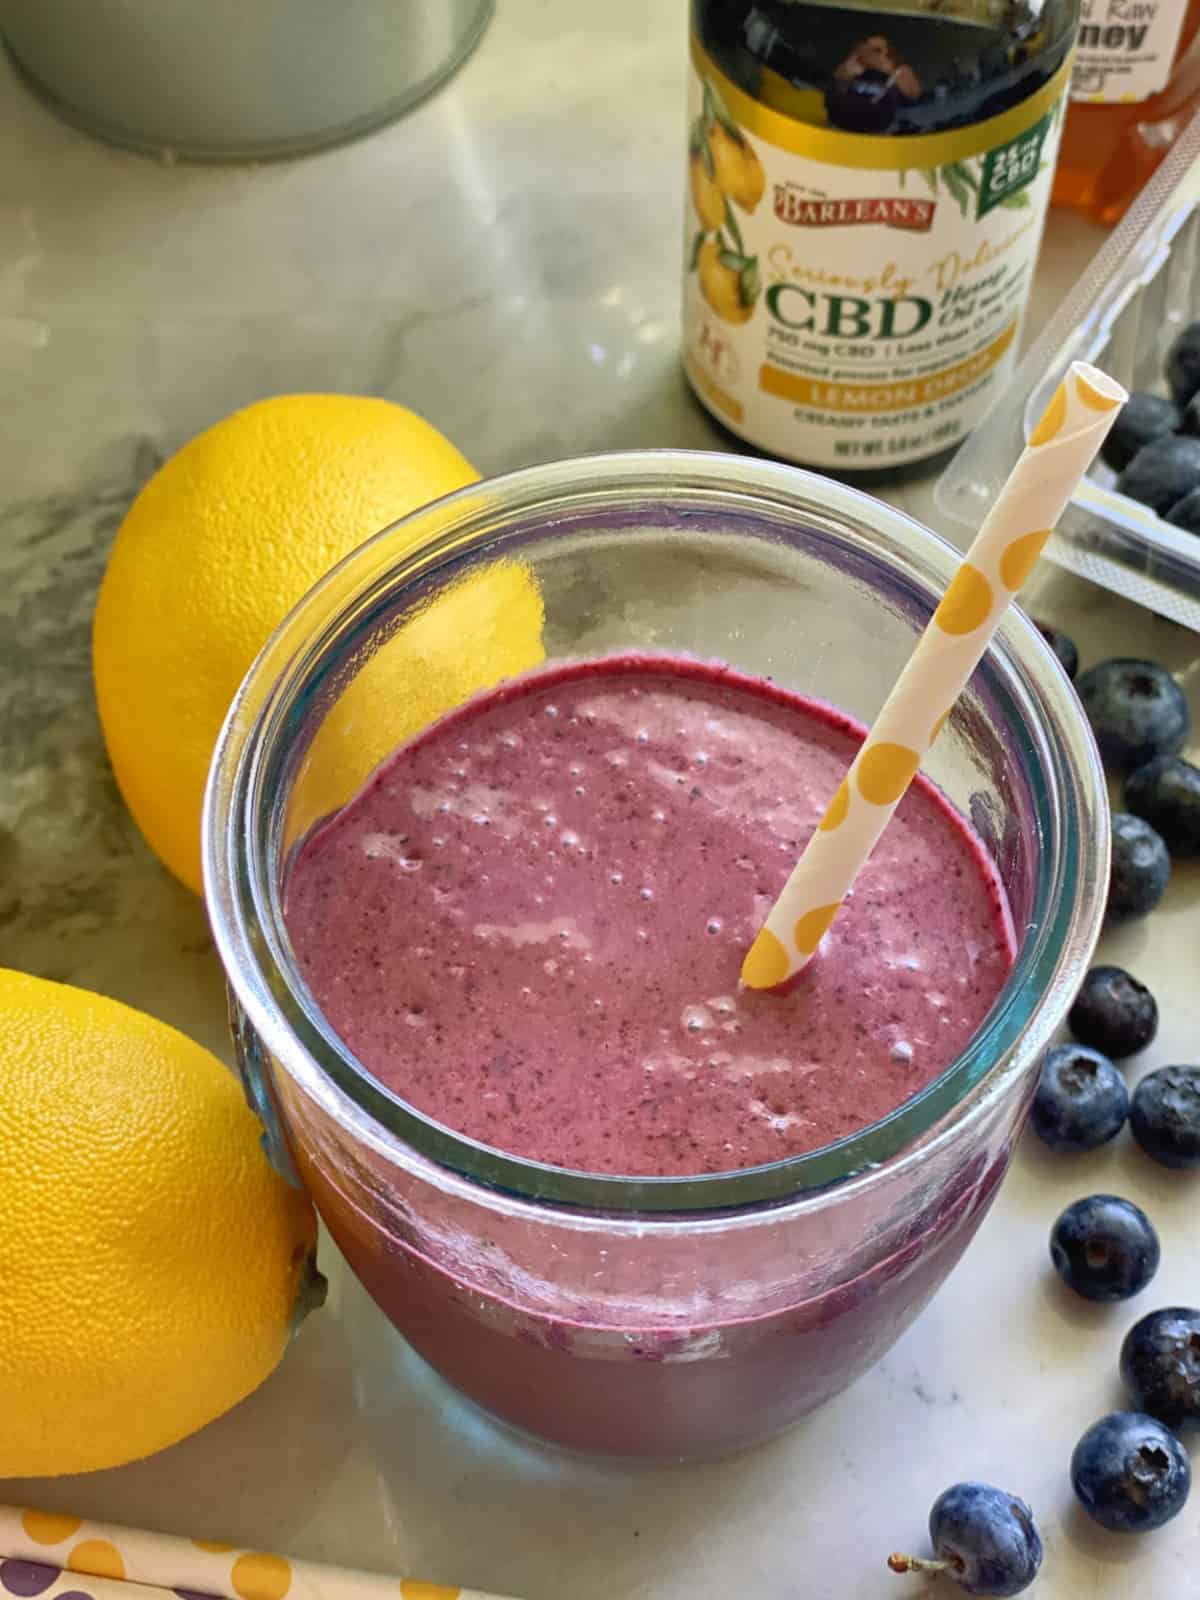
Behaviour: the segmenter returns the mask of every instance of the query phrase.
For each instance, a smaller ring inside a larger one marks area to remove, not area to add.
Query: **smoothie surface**
[[[488,1145],[560,1167],[632,1175],[687,1175],[754,1166],[817,1148],[878,1120],[939,1074],[961,1052],[996,998],[1014,961],[1011,922],[997,873],[963,818],[920,776],[909,790],[816,957],[785,995],[742,990],[738,976],[743,956],[866,731],[833,709],[728,669],[669,655],[630,655],[554,665],[478,697],[395,752],[347,808],[317,829],[299,850],[286,883],[285,921],[301,973],[334,1031],[374,1076],[427,1115]]]

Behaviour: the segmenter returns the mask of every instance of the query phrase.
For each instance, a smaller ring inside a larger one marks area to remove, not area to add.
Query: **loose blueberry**
[[[1194,489],[1171,507],[1165,518],[1168,523],[1191,533],[1200,534],[1200,489]]]
[[[894,1571],[942,1572],[955,1580],[967,1593],[984,1596],[1014,1596],[1032,1584],[1042,1562],[1042,1543],[1029,1506],[1018,1497],[984,1483],[966,1482],[951,1486],[935,1502],[929,1517],[929,1531],[936,1558],[931,1559],[892,1554],[887,1565]]]
[[[1188,1422],[1200,1422],[1200,1309],[1170,1306],[1147,1314],[1130,1329],[1121,1345],[1120,1375],[1140,1410],[1174,1429]]]
[[[1078,670],[1079,659],[1078,650],[1073,640],[1063,632],[1047,624],[1037,623],[1037,627],[1057,657],[1069,679],[1074,681]]]
[[[1169,1065],[1148,1074],[1138,1083],[1130,1108],[1130,1126],[1135,1138],[1146,1154],[1159,1163],[1172,1169],[1192,1169],[1200,1167],[1200,1066]]]
[[[1145,505],[1159,515],[1163,515],[1200,485],[1200,439],[1173,434],[1162,436],[1143,446],[1118,476],[1116,487],[1119,492]]]
[[[1160,1261],[1160,1246],[1154,1227],[1142,1209],[1120,1197],[1100,1193],[1077,1201],[1061,1212],[1050,1234],[1050,1254],[1055,1270],[1067,1286],[1086,1299],[1099,1302],[1123,1301],[1140,1292],[1152,1280]]]
[[[1200,321],[1185,327],[1177,337],[1169,351],[1166,367],[1167,380],[1173,397],[1179,406],[1186,406],[1200,388]]]
[[[1075,1039],[1115,1060],[1121,1060],[1145,1048],[1156,1036],[1158,1024],[1158,1006],[1150,990],[1124,969],[1116,966],[1102,965],[1090,969],[1068,1016],[1068,1026]]]
[[[1174,754],[1184,743],[1192,726],[1186,696],[1167,670],[1152,662],[1129,658],[1115,658],[1092,667],[1078,679],[1077,690],[1106,765],[1125,773],[1163,754]]]
[[[1144,916],[1157,905],[1166,890],[1171,870],[1170,857],[1165,842],[1153,827],[1141,818],[1127,813],[1114,813],[1111,822],[1112,851],[1107,909],[1109,915],[1116,917]]]
[[[1161,1526],[1183,1509],[1190,1488],[1191,1474],[1189,1458],[1172,1432],[1151,1416],[1136,1412],[1113,1412],[1084,1432],[1071,1457],[1071,1481],[1077,1497],[1089,1516],[1107,1530],[1119,1533],[1142,1533]]]
[[[1031,1126],[1038,1137],[1054,1151],[1083,1152],[1097,1148],[1117,1135],[1126,1120],[1129,1106],[1129,1091],[1113,1062],[1096,1050],[1069,1044],[1052,1048],[1046,1055],[1030,1115]]]
[[[1200,768],[1178,756],[1161,756],[1137,768],[1126,781],[1124,797],[1128,810],[1151,824],[1162,837],[1170,854],[1176,857],[1200,857]]]
[[[1119,413],[1100,450],[1102,461],[1116,472],[1121,472],[1143,446],[1162,436],[1179,430],[1183,424],[1182,413],[1172,400],[1160,395],[1144,392],[1133,392]]]

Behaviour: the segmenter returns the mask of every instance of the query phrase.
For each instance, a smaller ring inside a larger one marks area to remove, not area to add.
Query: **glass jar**
[[[448,78],[478,44],[492,12],[492,0],[291,0],[210,0],[162,5],[152,0],[0,0],[0,38],[25,81],[63,120],[98,138],[150,154],[194,161],[251,161],[296,156],[359,137],[400,116]]]
[[[379,1305],[431,1366],[498,1419],[557,1444],[630,1457],[679,1459],[725,1453],[781,1430],[876,1361],[924,1306],[970,1240],[1003,1177],[1035,1083],[1038,1059],[1074,995],[1100,928],[1108,875],[1105,789],[1095,750],[1067,680],[1031,623],[1011,610],[926,766],[988,845],[1008,890],[1020,946],[1011,976],[971,1045],[941,1076],[883,1120],[824,1149],[756,1169],[690,1178],[626,1178],[567,1172],[491,1150],[433,1122],[372,1079],[333,1035],[298,974],[281,916],[288,855],[324,809],[343,803],[325,733],[381,652],[457,604],[469,584],[518,567],[541,588],[549,658],[653,647],[722,659],[871,720],[952,574],[957,555],[925,528],[857,491],[770,462],[662,451],[566,461],[475,485],[434,504],[364,545],[317,586],[280,627],[246,678],[218,746],[206,804],[204,858],[209,910],[229,982],[240,1065],[275,1159],[310,1187],[329,1230]],[[422,705],[463,699],[462,660],[483,660],[491,635],[456,610],[452,651],[418,653]],[[395,701],[396,729],[411,726],[411,709]]]

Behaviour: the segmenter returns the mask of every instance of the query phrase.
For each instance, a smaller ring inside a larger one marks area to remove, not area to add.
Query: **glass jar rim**
[[[1069,684],[1034,625],[1013,606],[981,664],[1015,707],[1035,781],[1030,786],[1044,843],[1028,933],[1001,994],[963,1052],[940,1075],[882,1119],[835,1142],[767,1165],[692,1177],[644,1178],[573,1171],[532,1161],[477,1142],[420,1112],[369,1074],[325,1022],[292,961],[271,874],[270,778],[299,712],[322,680],[408,587],[481,552],[498,559],[523,538],[551,535],[564,522],[578,538],[581,519],[602,509],[696,505],[746,518],[778,519],[772,536],[786,538],[787,526],[841,538],[927,593],[931,611],[961,555],[908,515],[841,483],[779,463],[708,452],[646,450],[573,458],[481,481],[416,511],[368,540],[308,591],[268,641],[241,685],[217,744],[206,794],[203,836],[205,886],[214,938],[234,994],[266,1050],[309,1093],[395,1159],[403,1155],[518,1201],[607,1213],[709,1215],[809,1198],[918,1157],[990,1103],[1047,1043],[1066,1003],[1064,970],[1090,954],[1102,920],[1105,862],[1086,872],[1082,821],[1106,806],[1103,771]],[[413,539],[422,522],[435,536]],[[1106,838],[1091,840],[1103,856]]]

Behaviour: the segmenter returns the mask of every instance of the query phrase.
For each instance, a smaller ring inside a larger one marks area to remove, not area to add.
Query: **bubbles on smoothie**
[[[544,708],[544,714],[547,718],[556,719],[559,715],[559,710],[557,706],[553,704],[547,704]]]
[[[648,885],[643,885],[639,890],[639,897],[642,901],[647,902],[653,901],[655,897],[653,888]]]
[[[654,809],[651,814],[652,821],[661,824],[667,821],[666,812],[661,809]]]
[[[705,751],[699,751],[694,754],[693,759],[694,764],[700,767],[704,767],[708,765],[709,757]]]
[[[907,1065],[913,1060],[914,1052],[914,1047],[909,1041],[900,1039],[893,1042],[889,1051],[889,1056],[892,1061],[898,1064]]]
[[[713,1019],[711,1013],[703,1006],[694,1004],[685,1006],[681,1014],[681,1022],[687,1031],[694,1034],[699,1033],[713,1025]]]
[[[516,733],[510,731],[501,734],[499,738],[499,742],[502,747],[511,750],[521,748],[521,741],[519,737]]]
[[[706,931],[708,935],[715,936],[721,933],[723,926],[722,920],[718,917],[714,917],[709,918],[706,924]]]
[[[547,812],[543,817],[543,825],[547,827],[554,827],[558,825],[558,820],[556,814],[552,812]]]

